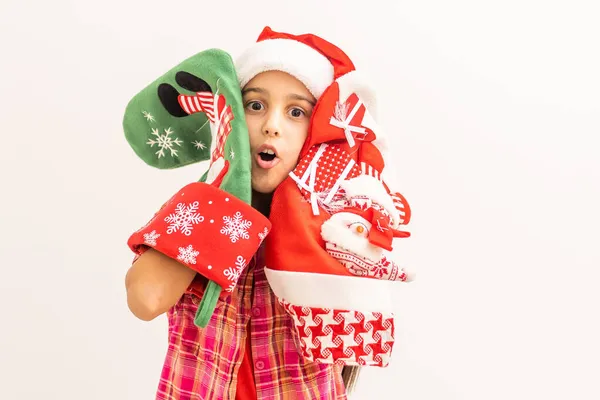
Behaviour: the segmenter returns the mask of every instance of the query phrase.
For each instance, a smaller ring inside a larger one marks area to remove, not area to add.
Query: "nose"
[[[281,117],[277,111],[270,111],[267,115],[263,125],[263,133],[268,136],[281,136],[281,123],[282,125]]]

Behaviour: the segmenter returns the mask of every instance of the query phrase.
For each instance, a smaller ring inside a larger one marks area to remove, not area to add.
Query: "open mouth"
[[[258,165],[262,168],[267,169],[274,167],[279,161],[279,159],[274,149],[267,147],[263,147],[257,156],[257,161]]]
[[[264,151],[259,153],[259,157],[262,158],[260,159],[266,162],[270,162],[274,160],[276,157],[276,155],[274,151],[272,150],[266,150]]]

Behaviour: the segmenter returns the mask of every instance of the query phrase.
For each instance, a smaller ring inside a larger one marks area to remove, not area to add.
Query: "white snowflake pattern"
[[[230,267],[224,270],[224,274],[227,279],[231,281],[236,281],[238,280],[240,276],[240,271],[236,268]]]
[[[236,267],[230,267],[223,271],[226,278],[231,281],[230,286],[224,290],[227,292],[232,292],[235,287],[240,276],[244,269],[247,265],[247,262],[242,256],[238,256],[236,262]]]
[[[187,247],[179,247],[179,254],[177,257],[177,259],[185,263],[190,264],[196,264],[196,259],[199,254],[199,251],[195,250],[192,245],[188,245]]]
[[[160,234],[157,234],[155,230],[152,230],[151,232],[143,234],[145,244],[146,244],[150,246],[156,246],[157,244],[157,240],[160,236]]]
[[[187,236],[190,236],[195,225],[203,221],[204,217],[199,213],[197,213],[199,205],[198,201],[188,204],[178,203],[176,207],[176,212],[167,216],[164,220],[170,224],[167,230],[168,235],[174,232],[180,231]]]
[[[374,265],[369,269],[368,274],[369,276],[374,277],[380,279],[385,275],[385,276],[389,276],[389,270],[388,272],[389,264],[390,264],[384,257],[383,260]]]
[[[259,232],[258,236],[261,241],[263,241],[267,236],[269,231],[268,230],[266,226],[263,231],[264,232]]]
[[[176,137],[174,138],[169,136],[175,132],[170,128],[164,129],[164,134],[160,134],[160,132],[157,128],[153,128],[151,134],[157,137],[154,139],[149,139],[147,143],[150,147],[154,147],[154,145],[157,145],[159,149],[155,154],[160,158],[165,156],[165,150],[169,150],[172,157],[176,157],[178,150],[174,149],[174,145],[181,146],[182,143],[180,139]]]
[[[235,154],[232,148],[230,151],[230,158],[233,159],[235,158]]]
[[[155,118],[150,113],[146,111],[142,111],[142,113],[144,117],[149,122],[155,122]]]
[[[206,149],[206,145],[200,141],[195,141],[193,142],[192,142],[196,148],[196,149],[201,150],[202,150]]]
[[[232,217],[228,216],[223,217],[225,224],[220,231],[221,235],[222,234],[228,235],[232,243],[237,242],[240,238],[245,239],[249,239],[249,235],[247,230],[251,227],[252,223],[253,222],[243,219],[242,213],[238,211]]]

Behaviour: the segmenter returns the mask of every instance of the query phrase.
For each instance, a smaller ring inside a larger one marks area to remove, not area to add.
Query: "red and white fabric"
[[[185,186],[172,196],[148,222],[129,237],[128,246],[137,254],[141,254],[148,248],[152,248],[182,263],[221,286],[224,294],[233,291],[242,272],[261,244],[271,227],[269,220],[249,205],[215,186],[200,182],[195,182]]]

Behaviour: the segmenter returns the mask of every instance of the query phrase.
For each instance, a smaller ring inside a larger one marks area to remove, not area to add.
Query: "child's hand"
[[[196,272],[183,264],[155,250],[150,248],[136,259],[126,275],[126,283],[128,307],[135,316],[144,321],[149,321],[169,310],[178,301],[194,279]]]

